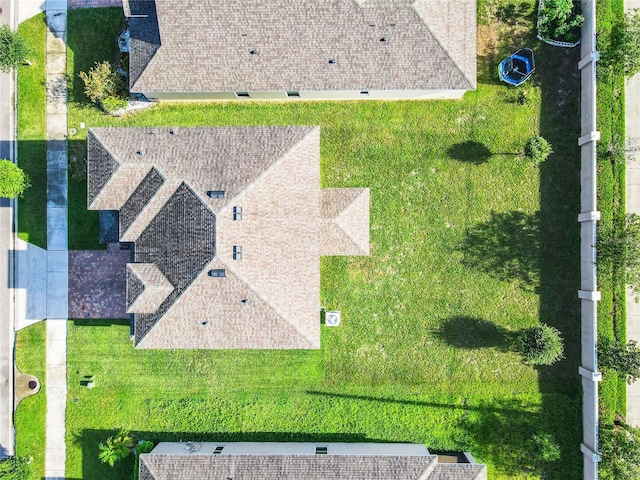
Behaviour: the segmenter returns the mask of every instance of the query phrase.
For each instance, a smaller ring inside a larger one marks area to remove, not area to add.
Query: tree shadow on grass
[[[458,143],[453,145],[447,150],[447,154],[452,158],[460,161],[478,164],[484,163],[489,160],[493,153],[483,144],[479,142],[469,140],[464,142]]]
[[[469,349],[489,348],[494,347],[502,351],[511,351],[515,349],[515,343],[519,332],[512,332],[498,326],[486,320],[470,317],[455,317],[450,319],[445,320],[435,335],[448,344],[455,347]]]
[[[498,6],[496,13],[496,16],[500,21],[512,26],[532,21],[534,16],[534,10],[532,7],[531,2],[523,1],[519,3],[509,3]]]
[[[530,214],[519,211],[513,211],[505,213],[493,213],[488,221],[473,226],[468,229],[461,248],[464,255],[463,264],[470,268],[476,268],[504,281],[518,280],[524,289],[535,290],[539,287],[540,273],[540,223],[538,214]]]
[[[479,406],[463,417],[460,426],[470,437],[474,455],[493,464],[496,470],[493,474],[504,474],[521,478],[538,475],[544,478],[566,478],[566,472],[580,471],[580,464],[568,465],[575,459],[573,442],[576,432],[580,428],[578,419],[574,413],[574,402],[559,402],[555,415],[550,415],[540,404],[516,399],[482,401]],[[554,449],[560,457],[556,461],[549,461],[545,459]]]
[[[564,463],[566,458],[573,459],[574,444],[572,441],[580,427],[573,408],[575,400],[559,402],[556,415],[548,415],[537,401],[527,401],[519,399],[496,399],[476,401],[464,398],[447,403],[416,399],[417,400],[348,394],[326,391],[310,391],[306,393],[332,398],[349,399],[355,401],[393,403],[406,406],[442,409],[442,424],[453,421],[459,434],[457,442],[453,448],[462,451],[470,451],[480,463],[486,462],[493,465],[497,473],[522,478],[542,473],[544,478],[565,478],[564,472],[571,471]],[[549,447],[545,445],[544,438],[559,448],[560,458],[553,462],[545,461],[542,454],[549,451]],[[462,411],[463,415],[448,415],[455,411]]]

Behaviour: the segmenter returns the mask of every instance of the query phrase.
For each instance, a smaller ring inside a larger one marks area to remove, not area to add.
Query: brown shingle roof
[[[127,294],[134,292],[128,300],[127,313],[152,313],[156,311],[174,288],[156,265],[152,263],[132,263],[127,265]]]
[[[319,317],[321,204],[319,161],[319,129],[310,127],[223,127],[219,128],[103,128],[89,130],[89,184],[99,184],[105,176],[102,169],[94,163],[105,161],[103,152],[109,151],[107,162],[116,162],[117,168],[95,194],[89,208],[126,209],[128,230],[120,235],[128,241],[135,241],[135,262],[154,263],[170,285],[156,285],[145,293],[143,274],[130,275],[129,307],[134,314],[136,346],[143,348],[318,348],[320,341]],[[331,219],[351,243],[341,254],[368,252],[368,189],[349,189],[343,196],[337,188],[331,195],[339,199],[337,217]],[[208,190],[224,191],[224,198],[209,198]],[[225,278],[208,276],[213,269],[225,270]],[[234,220],[234,210],[242,207],[242,220]],[[242,249],[242,258],[233,254]]]
[[[321,202],[322,229],[321,234],[321,255],[369,255],[369,189],[356,189],[341,188],[339,189],[322,189]]]
[[[407,0],[391,1],[317,0],[313,2],[294,0],[244,0],[240,2],[223,2],[216,0],[167,1],[128,1],[131,13],[146,13],[146,18],[131,18],[131,90],[142,92],[202,92],[257,91],[420,90],[462,89],[476,88],[476,19],[475,2],[467,0]]]
[[[389,479],[398,480],[428,480],[429,476],[421,476],[424,472],[432,469],[437,461],[437,456],[365,455],[193,455],[147,454],[140,456],[141,480],[197,480],[212,479],[255,480],[365,480]],[[473,477],[463,477],[469,480]]]
[[[462,464],[458,463],[454,464],[447,464],[443,463],[437,465],[432,473],[428,478],[428,480],[487,480],[487,470],[486,465],[480,464]]]

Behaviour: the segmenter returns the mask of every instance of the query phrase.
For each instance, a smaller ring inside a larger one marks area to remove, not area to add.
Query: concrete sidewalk
[[[68,189],[67,178],[67,115],[66,50],[67,5],[65,0],[47,0],[46,9],[47,32],[46,39],[46,75],[47,171],[47,274],[46,297],[47,325],[46,348],[46,391],[47,401],[46,424],[45,475],[47,479],[65,478],[66,447],[65,440],[65,421],[67,394],[66,361],[66,348],[68,305],[68,229],[67,200]]]
[[[640,146],[640,73],[627,80],[625,96],[626,136],[628,150],[626,165],[626,212],[640,214],[640,152],[634,150]],[[640,303],[635,302],[631,292],[627,290],[627,300],[626,304],[627,312],[627,340],[637,340],[640,344]],[[626,422],[633,426],[640,427],[640,380],[627,387],[627,407]],[[640,8],[640,0],[625,0],[625,10]]]

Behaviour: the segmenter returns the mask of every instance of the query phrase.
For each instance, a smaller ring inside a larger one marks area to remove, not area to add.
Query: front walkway
[[[626,202],[627,212],[640,214],[640,152],[635,151],[640,145],[640,73],[627,80],[625,98],[626,126],[627,145],[628,149],[626,167]],[[637,340],[640,344],[640,303],[635,302],[632,293],[628,290],[626,303],[627,313],[627,340]],[[627,386],[627,407],[626,422],[633,426],[640,427],[640,379],[633,384]],[[640,7],[640,0],[626,0],[624,7],[628,10]]]
[[[66,0],[47,0],[46,7],[47,30],[46,45],[46,92],[47,96],[46,113],[47,135],[47,279],[46,382],[47,411],[46,422],[45,479],[65,478],[66,447],[65,442],[65,420],[67,393],[66,368],[66,348],[68,305],[68,295],[67,180],[67,173],[66,48]]]

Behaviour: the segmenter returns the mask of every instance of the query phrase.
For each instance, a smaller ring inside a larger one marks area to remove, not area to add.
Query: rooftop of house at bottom
[[[383,443],[332,443],[318,444],[310,443],[260,442],[203,443],[195,442],[179,443],[161,442],[148,454],[141,454],[139,458],[139,480],[202,480],[215,479],[238,480],[406,480],[487,480],[487,470],[485,465],[477,464],[471,455],[466,453],[453,456],[431,454],[424,445]]]
[[[234,349],[314,349],[320,346],[320,255],[369,255],[369,190],[365,188],[320,189],[319,127],[219,127],[215,128],[94,128],[88,134],[88,208],[119,212],[119,241],[133,243],[132,263],[127,264],[127,310],[132,316],[136,348]]]
[[[476,88],[476,0],[246,0],[235,2],[212,0],[124,0],[124,9],[130,28],[130,90],[158,99],[177,100],[195,98],[323,99],[366,98],[460,98],[465,91]]]

